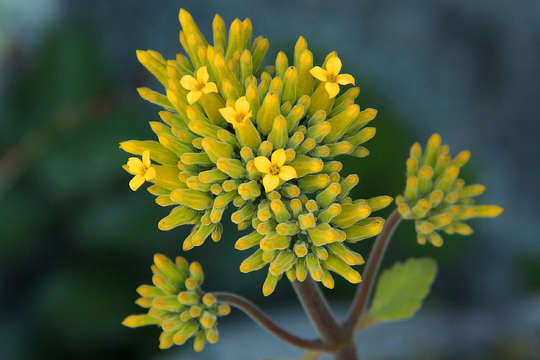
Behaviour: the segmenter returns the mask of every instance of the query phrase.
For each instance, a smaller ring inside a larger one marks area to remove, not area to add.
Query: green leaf
[[[429,292],[432,283],[436,276],[437,266],[435,260],[428,258],[413,258],[401,263],[395,264],[392,268],[383,272],[379,278],[376,290],[371,307],[365,317],[361,322],[360,327],[365,327],[380,322],[402,320],[412,317],[416,311],[420,308],[422,302]]]

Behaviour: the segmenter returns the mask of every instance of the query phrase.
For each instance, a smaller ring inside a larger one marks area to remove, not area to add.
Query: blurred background
[[[319,62],[329,50],[338,50],[346,72],[354,74],[361,89],[360,105],[378,108],[377,135],[368,145],[372,155],[363,160],[346,161],[345,172],[358,172],[362,178],[354,196],[397,195],[404,185],[404,160],[413,141],[424,141],[437,130],[454,153],[469,148],[474,156],[466,169],[466,180],[488,186],[481,202],[501,204],[506,210],[498,219],[473,221],[473,237],[447,237],[442,249],[417,246],[411,223],[402,224],[390,247],[384,266],[412,256],[431,256],[437,260],[440,269],[431,294],[414,320],[377,326],[357,335],[362,359],[540,359],[540,238],[538,234],[540,166],[538,102],[540,98],[540,3],[536,0],[420,1],[239,1],[150,1],[0,0],[0,340],[1,359],[293,359],[303,353],[271,337],[236,310],[220,323],[221,341],[196,355],[189,346],[163,351],[157,349],[157,328],[134,330],[119,325],[125,315],[139,311],[134,303],[137,285],[150,282],[149,266],[156,251],[175,257],[187,229],[159,232],[156,222],[169,211],[154,204],[152,196],[144,191],[133,194],[126,185],[131,177],[120,168],[128,156],[117,148],[121,140],[154,138],[147,121],[156,120],[158,108],[139,99],[135,87],[158,85],[136,60],[135,49],[156,49],[169,59],[179,52],[177,14],[181,6],[191,12],[205,35],[209,36],[214,13],[220,13],[228,24],[236,17],[251,17],[255,34],[269,37],[271,46],[265,60],[272,62],[279,48],[291,53],[298,35],[305,35]],[[185,256],[202,261],[207,273],[206,289],[240,292],[264,307],[283,325],[307,337],[316,334],[302,313],[289,284],[284,279],[270,298],[261,297],[262,271],[243,276],[237,269],[245,254],[230,249],[237,233],[229,224],[222,242],[193,250]],[[338,280],[331,301],[342,318],[354,288]],[[368,240],[356,247],[366,255],[373,240]]]

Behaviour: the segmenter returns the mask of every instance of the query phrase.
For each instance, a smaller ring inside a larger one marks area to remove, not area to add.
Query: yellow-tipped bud
[[[296,222],[290,222],[286,223],[281,223],[276,226],[276,232],[281,235],[291,236],[296,235],[299,231],[300,229]]]
[[[359,273],[346,264],[343,260],[336,256],[330,255],[324,263],[327,269],[336,273],[340,275],[352,283],[357,283],[361,282],[361,277]]]
[[[142,315],[131,315],[127,317],[123,320],[122,325],[132,328],[150,325],[159,325],[160,323],[160,319],[144,314],[140,314]]]
[[[266,264],[263,260],[262,257],[263,251],[260,249],[256,251],[242,262],[240,266],[240,270],[242,273],[246,273],[257,270],[261,268]]]
[[[235,244],[235,249],[240,250],[245,250],[257,245],[258,245],[261,240],[262,240],[264,236],[260,234],[255,231],[238,239]]]
[[[218,307],[217,311],[219,316],[225,316],[229,314],[230,314],[231,310],[230,306],[226,304],[220,304]]]
[[[336,198],[340,193],[341,191],[341,185],[338,183],[332,183],[324,190],[317,194],[316,199],[317,199],[317,203],[323,208],[324,208],[330,205]]]
[[[215,296],[214,295],[210,293],[206,293],[202,298],[203,304],[209,307],[211,307],[215,305],[217,301]]]
[[[323,169],[323,164],[322,160],[317,158],[313,158],[303,155],[297,155],[294,161],[290,165],[295,168],[298,177],[300,178],[306,175],[319,172]]]
[[[273,293],[276,287],[279,277],[272,274],[273,273],[268,272],[267,276],[263,284],[262,291],[264,296],[268,296]]]
[[[291,250],[285,250],[284,251],[280,251],[276,257],[271,263],[269,267],[269,272],[274,275],[278,276],[290,269],[294,265],[296,258]]]
[[[347,264],[350,265],[357,265],[364,264],[365,261],[362,255],[351,250],[341,243],[333,243],[328,245],[328,249],[335,255],[337,256]]]
[[[138,298],[135,302],[138,306],[145,308],[150,308],[152,305],[153,300],[150,298],[140,297],[142,298]]]
[[[433,232],[428,235],[428,238],[431,244],[437,247],[441,247],[443,244],[443,240],[441,236],[437,233],[435,232]]]
[[[345,230],[347,237],[347,241],[352,242],[357,242],[377,235],[381,232],[384,225],[384,219],[378,217],[374,217],[363,220]]]
[[[238,194],[245,200],[249,200],[254,199],[260,196],[261,192],[259,184],[255,181],[254,182],[253,180],[246,183],[243,183],[238,186]]]
[[[477,217],[496,217],[502,213],[504,209],[502,207],[495,205],[480,205],[474,207],[474,215]]]
[[[203,327],[207,329],[214,327],[215,324],[217,319],[216,316],[205,310],[200,318],[200,322]]]
[[[190,291],[183,291],[178,294],[177,299],[180,304],[185,305],[194,305],[199,303],[200,298],[198,294],[194,292]]]
[[[191,306],[189,310],[190,316],[193,318],[197,318],[201,316],[202,311],[201,307],[197,305],[193,305],[195,306]]]
[[[361,203],[347,204],[343,205],[340,214],[333,218],[331,222],[335,225],[339,227],[344,229],[349,227],[353,225],[359,221],[366,218],[371,214],[371,210],[369,206]]]
[[[424,199],[420,199],[412,209],[412,210],[414,214],[417,218],[423,218],[432,207],[431,203],[428,200]]]
[[[206,334],[202,331],[200,331],[195,338],[193,345],[193,348],[195,352],[200,352],[204,349],[206,341]]]
[[[264,237],[260,242],[260,248],[265,251],[285,249],[289,247],[291,237],[274,233],[273,234],[269,234]]]

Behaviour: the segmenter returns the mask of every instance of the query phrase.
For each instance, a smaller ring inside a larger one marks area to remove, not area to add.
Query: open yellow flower
[[[270,192],[279,186],[280,180],[287,181],[298,177],[295,168],[291,166],[285,166],[286,158],[286,154],[284,149],[278,149],[273,152],[271,156],[271,162],[267,157],[259,156],[254,159],[254,164],[258,171],[264,174],[263,181],[263,185],[266,192]]]
[[[234,106],[228,106],[224,108],[219,109],[220,113],[226,121],[233,125],[234,129],[247,125],[248,121],[252,116],[252,112],[250,110],[250,106],[247,100],[246,96],[241,96],[243,97],[238,98],[234,104]]]
[[[190,75],[186,75],[181,78],[180,82],[183,87],[187,90],[189,90],[187,97],[188,102],[190,105],[198,101],[203,94],[216,93],[218,92],[217,85],[213,82],[209,82],[209,74],[206,66],[204,66],[199,68],[196,72],[196,78]]]
[[[310,71],[311,75],[318,80],[324,83],[325,90],[326,90],[330,98],[336,97],[340,90],[339,85],[355,84],[355,80],[353,76],[349,74],[340,74],[342,66],[342,62],[337,55],[330,57],[327,62],[324,69],[318,66],[313,67]]]
[[[131,190],[136,191],[139,187],[143,185],[145,181],[150,181],[156,177],[156,172],[154,167],[152,166],[150,158],[150,151],[144,151],[142,155],[142,161],[138,158],[134,157],[130,157],[127,162],[124,168],[131,174],[135,176],[132,179],[129,183]]]

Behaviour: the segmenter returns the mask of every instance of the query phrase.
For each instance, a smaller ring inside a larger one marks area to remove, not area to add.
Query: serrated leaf
[[[360,326],[365,327],[380,322],[402,320],[412,317],[416,311],[420,308],[423,300],[429,292],[432,283],[436,276],[437,266],[435,260],[428,258],[412,258],[404,262],[395,264],[392,268],[383,272],[379,278],[372,304],[368,312],[361,322]]]

